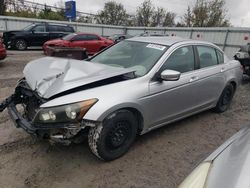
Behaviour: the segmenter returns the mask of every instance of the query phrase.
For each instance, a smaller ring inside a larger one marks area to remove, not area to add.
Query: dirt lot
[[[163,187],[172,188],[176,187],[193,168],[210,153],[227,139],[250,121],[249,97],[250,85],[246,79],[237,92],[230,110],[222,114],[216,114],[209,111],[200,114],[173,124],[161,128],[138,138],[129,153],[123,157],[113,162],[105,163],[98,160],[92,155],[87,146],[87,143],[77,145],[65,146],[52,146],[46,142],[33,139],[21,129],[16,129],[8,116],[6,111],[0,114],[0,187],[103,187]],[[36,51],[20,52],[10,51],[6,60],[0,63],[0,100],[11,94],[17,80],[22,77],[22,70],[26,63],[30,60],[43,56],[41,51]]]

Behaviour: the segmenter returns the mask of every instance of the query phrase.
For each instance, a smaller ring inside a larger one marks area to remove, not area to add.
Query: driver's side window
[[[178,48],[178,49],[174,51],[166,61],[162,67],[161,70],[166,70],[166,69],[178,71],[178,72],[183,73],[191,71],[195,69],[195,61],[193,47],[191,46],[186,46],[184,47]]]

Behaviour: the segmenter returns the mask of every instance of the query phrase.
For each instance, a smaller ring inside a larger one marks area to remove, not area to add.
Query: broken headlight
[[[76,103],[59,106],[54,107],[44,108],[40,109],[39,111],[36,115],[34,119],[34,123],[76,123],[81,121],[83,117],[88,111],[98,100],[96,99],[91,99],[89,100],[88,100]]]

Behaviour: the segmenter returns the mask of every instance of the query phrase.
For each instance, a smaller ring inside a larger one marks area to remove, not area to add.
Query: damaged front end
[[[98,87],[134,78],[134,70],[109,66],[91,62],[46,57],[40,59],[34,60],[26,65],[23,72],[25,78],[19,81],[14,93],[0,104],[0,112],[7,108],[10,116],[17,127],[21,127],[27,132],[40,138],[46,138],[58,142],[62,142],[67,144],[76,139],[78,135],[88,133],[88,128],[98,125],[101,122],[91,121],[83,118],[88,111],[99,100],[96,98],[86,98],[84,96],[70,100],[71,102],[66,101],[62,98],[73,93]],[[54,106],[47,105],[50,101],[62,97],[59,103]]]
[[[35,91],[31,90],[25,79],[23,79],[18,82],[18,84],[13,95],[4,100],[0,105],[0,113],[7,108],[10,116],[17,128],[22,128],[28,133],[42,139],[49,139],[50,141],[57,142],[68,145],[72,142],[80,142],[83,137],[83,134],[87,133],[88,127],[95,126],[98,122],[93,122],[82,119],[90,107],[95,104],[98,100],[94,99],[73,104],[69,104],[51,108],[40,108],[40,106],[48,101],[48,99],[41,98]]]

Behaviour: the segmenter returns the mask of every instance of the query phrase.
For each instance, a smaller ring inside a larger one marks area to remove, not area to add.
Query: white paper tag
[[[163,49],[164,51],[166,47],[161,45],[153,44],[148,44],[146,47],[155,49],[163,51]]]

